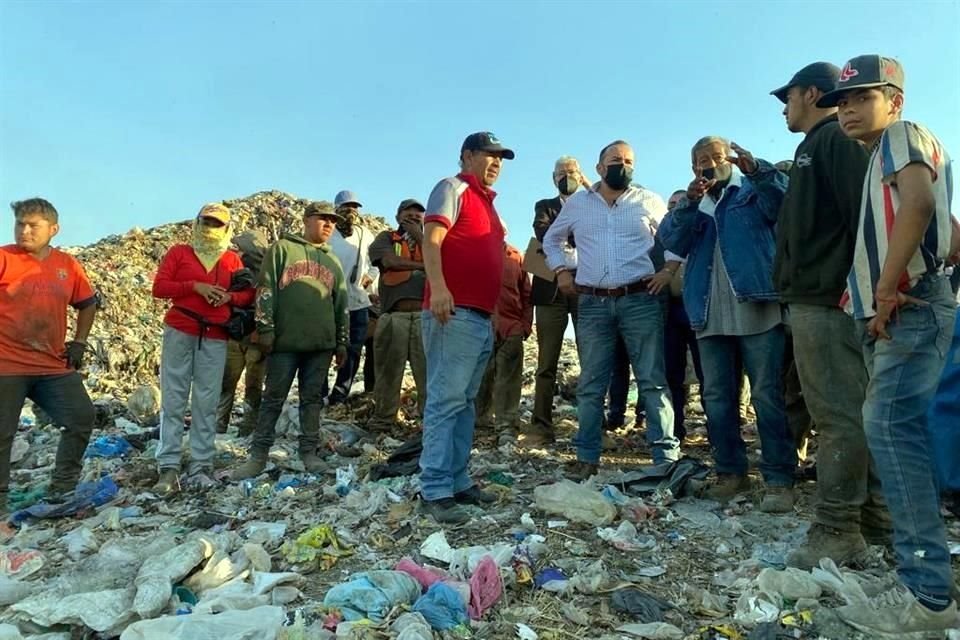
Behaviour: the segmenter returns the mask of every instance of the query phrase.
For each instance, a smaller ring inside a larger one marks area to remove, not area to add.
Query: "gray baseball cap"
[[[362,209],[362,205],[356,193],[348,190],[343,190],[336,194],[334,202],[334,206],[339,208],[342,205],[351,203],[356,205]]]
[[[410,208],[414,208],[418,209],[422,212],[425,212],[425,208],[418,200],[410,198],[402,201],[398,206],[397,213],[406,209]]]
[[[816,105],[821,108],[836,107],[841,96],[847,92],[854,90],[887,86],[892,86],[903,91],[905,78],[902,66],[897,60],[874,54],[858,56],[849,60],[841,71],[834,89],[820,98]]]
[[[788,83],[781,87],[770,92],[782,102],[786,103],[788,90],[794,86],[807,87],[814,86],[824,92],[833,91],[841,70],[830,62],[815,62],[806,66],[794,74]]]

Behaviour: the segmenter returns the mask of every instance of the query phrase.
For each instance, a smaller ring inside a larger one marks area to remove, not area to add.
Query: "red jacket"
[[[172,300],[173,305],[166,314],[164,323],[172,328],[190,335],[200,336],[201,327],[199,322],[175,308],[182,307],[201,316],[212,323],[223,324],[229,319],[232,307],[250,307],[254,302],[255,292],[253,288],[231,293],[231,302],[216,308],[193,290],[195,282],[200,282],[218,285],[225,289],[229,288],[232,274],[243,267],[240,257],[232,251],[225,252],[213,269],[208,273],[196,256],[191,246],[183,243],[172,247],[162,259],[153,282],[152,294],[155,298]],[[227,332],[221,327],[209,326],[203,338],[228,340]]]
[[[504,243],[503,275],[500,293],[495,314],[495,326],[498,339],[504,339],[510,336],[517,335],[529,336],[532,332],[533,314],[533,307],[531,301],[531,285],[528,274],[522,270],[522,255],[514,246]]]

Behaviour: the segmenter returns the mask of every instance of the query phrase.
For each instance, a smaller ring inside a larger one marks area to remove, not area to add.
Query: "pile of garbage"
[[[565,344],[555,405],[561,440],[551,449],[523,451],[490,430],[479,432],[471,472],[478,484],[499,496],[496,505],[474,509],[470,524],[445,528],[420,513],[417,504],[419,435],[412,376],[404,384],[406,423],[391,434],[375,436],[363,429],[371,404],[359,379],[348,405],[325,409],[321,425],[322,445],[332,471],[320,476],[305,472],[296,455],[299,429],[296,388],[285,406],[267,468],[258,478],[233,483],[229,472],[244,460],[249,443],[235,433],[245,409],[239,402],[228,434],[218,435],[213,489],[187,490],[165,501],[153,495],[159,397],[154,370],[162,311],[149,299],[150,271],[166,247],[186,234],[184,225],[170,225],[107,240],[77,252],[108,299],[96,334],[113,360],[100,361],[87,380],[102,416],[86,453],[83,482],[67,504],[48,504],[44,499],[58,439],[58,429],[30,406],[25,407],[14,443],[11,522],[0,524],[0,640],[97,638],[210,640],[433,639],[439,638],[620,640],[627,638],[710,640],[866,639],[835,616],[835,607],[861,602],[896,583],[890,559],[875,546],[854,571],[825,560],[810,572],[785,568],[786,554],[805,537],[814,485],[805,481],[795,513],[774,516],[757,511],[758,493],[724,505],[696,498],[710,459],[702,412],[694,398],[688,409],[687,457],[675,464],[652,465],[641,430],[634,425],[614,434],[618,448],[604,457],[600,475],[579,485],[562,479],[562,464],[575,456],[570,440],[576,425],[572,392],[579,372],[574,344]],[[229,203],[244,227],[261,224],[273,234],[295,221],[304,202],[274,191]],[[530,420],[537,349],[531,338],[525,352],[521,420]],[[960,554],[960,520],[947,519],[952,554]],[[758,443],[754,425],[744,427],[754,464]]]

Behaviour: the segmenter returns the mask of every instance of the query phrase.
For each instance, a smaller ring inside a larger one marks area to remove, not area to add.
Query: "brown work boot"
[[[522,434],[518,447],[531,449],[534,448],[541,448],[545,446],[553,444],[555,440],[554,434],[545,430],[537,429]]]
[[[247,460],[232,472],[231,477],[235,481],[258,477],[264,470],[268,460],[268,452],[252,449]]]
[[[158,482],[154,485],[153,490],[160,498],[167,498],[179,492],[181,488],[179,477],[179,470],[175,469],[164,469],[160,471]]]
[[[564,471],[564,475],[569,479],[578,482],[586,480],[597,474],[599,469],[599,465],[578,460],[567,465]]]
[[[722,503],[726,503],[733,498],[750,490],[750,482],[748,477],[734,474],[718,474],[713,484],[704,491],[703,497],[712,500]]]
[[[320,475],[326,473],[330,468],[329,464],[313,451],[303,452],[301,450],[300,457],[306,471],[311,474]]]
[[[616,450],[619,446],[617,442],[607,431],[602,434],[602,451],[612,451]]]
[[[859,532],[845,532],[815,522],[811,526],[804,543],[788,555],[786,562],[787,566],[807,570],[817,566],[822,558],[830,558],[838,565],[847,564],[858,559],[867,547],[863,537]]]
[[[785,513],[792,512],[795,504],[795,496],[793,487],[785,486],[767,486],[765,494],[759,506],[759,510],[768,513]]]

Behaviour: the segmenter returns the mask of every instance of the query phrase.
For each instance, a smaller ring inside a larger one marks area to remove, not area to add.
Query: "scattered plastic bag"
[[[30,595],[38,585],[36,582],[23,582],[12,579],[3,574],[0,574],[0,608],[21,601]]]
[[[752,627],[758,624],[777,620],[780,612],[780,607],[763,594],[746,591],[739,597],[734,614],[734,620],[744,626]]]
[[[336,473],[335,490],[337,494],[342,497],[351,492],[354,484],[357,480],[357,475],[354,467],[352,464],[345,468],[337,468]]]
[[[433,629],[440,631],[451,629],[468,621],[467,611],[462,599],[456,590],[443,583],[436,583],[429,588],[427,592],[418,599],[414,605],[414,610],[422,615]]]
[[[44,519],[73,515],[84,509],[101,506],[114,499],[120,490],[111,477],[107,475],[94,482],[83,482],[78,485],[69,501],[63,504],[56,505],[48,504],[37,504],[14,513],[11,519],[16,523],[22,522],[32,517]]]
[[[409,575],[400,571],[370,571],[353,575],[344,583],[332,587],[327,593],[323,601],[325,606],[337,608],[343,613],[345,620],[354,621],[367,618],[375,622],[381,622],[395,606],[415,604],[421,592],[419,583]]]
[[[424,557],[449,564],[453,556],[453,549],[447,541],[445,532],[441,531],[437,531],[426,538],[420,546],[420,552]]]
[[[446,574],[438,569],[426,567],[422,567],[409,558],[402,558],[393,569],[397,571],[402,571],[412,576],[421,585],[422,589],[426,590],[435,583],[443,581],[449,578]]]
[[[685,636],[682,630],[670,624],[662,622],[638,624],[635,623],[624,625],[617,628],[618,632],[626,633],[649,640],[682,640]]]
[[[218,549],[223,549],[226,545],[228,537],[212,535],[208,537],[197,537],[169,550],[161,555],[147,558],[138,572],[135,580],[136,594],[133,604],[134,611],[142,618],[153,618],[161,612],[172,594],[172,585],[180,581],[206,559],[216,554]]]
[[[81,526],[62,536],[60,540],[66,547],[68,556],[75,561],[80,559],[85,555],[96,552],[99,547],[99,544],[93,532],[85,526]]]
[[[282,607],[265,606],[243,611],[228,611],[218,614],[196,614],[180,616],[169,616],[156,619],[142,620],[131,625],[119,636],[122,640],[274,640],[286,617]]]
[[[552,567],[546,567],[537,574],[534,578],[534,583],[535,587],[554,592],[563,592],[569,587],[569,580],[562,570]]]
[[[244,529],[245,534],[250,541],[259,544],[272,547],[282,540],[287,531],[287,524],[282,522],[263,522],[255,521],[247,523]]]
[[[25,578],[40,570],[45,565],[45,557],[41,552],[36,550],[20,551],[13,549],[0,550],[0,574],[13,577],[21,578]]]
[[[663,622],[664,611],[673,608],[670,603],[636,588],[631,587],[618,590],[612,593],[611,603],[614,610],[628,614],[637,620],[644,623]]]
[[[133,448],[122,436],[100,436],[89,443],[83,458],[107,458],[122,457],[128,454]]]
[[[520,640],[538,640],[539,636],[535,631],[525,624],[521,623],[515,623],[516,637]]]
[[[485,612],[489,609],[500,599],[503,589],[499,568],[495,561],[489,556],[484,556],[477,567],[470,579],[470,602],[468,608],[468,613],[471,619],[478,620],[482,618]]]
[[[642,549],[654,549],[657,545],[656,540],[653,536],[644,534],[639,534],[634,524],[628,521],[624,521],[619,525],[617,529],[608,528],[598,529],[598,536],[603,540],[610,543],[615,548],[622,551],[634,551]]]
[[[340,557],[352,555],[353,551],[340,543],[332,527],[328,525],[318,525],[301,534],[295,541],[286,541],[281,548],[281,552],[288,563],[293,564],[311,564],[318,561],[321,567],[328,569],[334,565]]]
[[[818,599],[822,593],[822,588],[810,573],[794,568],[789,567],[782,571],[766,568],[762,570],[757,579],[757,585],[759,589],[773,600],[777,599],[795,601],[803,598]]]
[[[822,588],[842,597],[848,605],[855,604],[865,604],[869,602],[869,598],[855,575],[848,572],[842,572],[830,558],[822,558],[818,567],[813,569],[811,573],[812,577]]]
[[[407,612],[398,617],[393,623],[390,628],[393,633],[396,633],[396,640],[433,640],[433,632],[429,624],[423,616],[419,613],[415,613]]]
[[[616,507],[605,499],[601,493],[587,486],[566,480],[554,484],[537,486],[534,490],[534,495],[537,507],[547,513],[562,515],[570,520],[595,525],[606,525],[611,523],[617,515]]]

